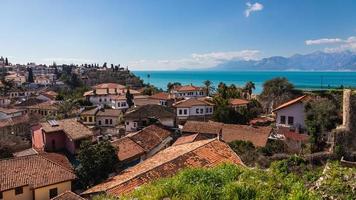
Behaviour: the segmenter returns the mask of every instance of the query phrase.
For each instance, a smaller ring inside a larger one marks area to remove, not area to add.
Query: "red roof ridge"
[[[50,159],[45,157],[40,154],[36,154],[32,156],[34,156],[37,155],[46,160],[50,162],[55,164],[56,165],[61,167],[67,171],[73,173],[74,173],[74,170],[71,170],[64,166]]]
[[[297,103],[302,100],[306,97],[308,96],[306,95],[302,95],[304,96],[299,96],[301,97],[296,98],[284,103],[273,110],[272,112],[274,112],[283,108],[287,107],[296,103]]]
[[[182,154],[177,154],[173,159],[169,159],[164,162],[160,163],[158,163],[160,164],[155,166],[141,171],[140,173],[136,174],[132,177],[124,179],[123,181],[117,184],[114,184],[104,189],[106,191],[107,191],[127,182],[133,179],[134,178],[138,177],[143,174],[154,169],[158,168],[158,167],[173,161],[180,157],[181,156],[193,151],[197,149],[214,141],[218,141],[217,137],[213,139],[204,140],[200,141],[197,141],[197,143],[199,142],[203,144],[198,145],[194,148],[190,149],[190,151],[185,152]],[[91,192],[91,188],[90,188],[82,193],[83,194],[89,194],[94,192],[104,191],[102,190],[97,191],[95,190]],[[163,151],[174,148],[182,145],[179,145],[175,146],[171,146],[164,150]],[[151,157],[144,161],[146,162],[150,160],[155,157]],[[160,155],[163,152],[161,151],[154,156]],[[105,183],[111,181],[111,179],[109,179],[102,183]],[[136,165],[137,166],[144,164],[144,162],[142,162]],[[127,170],[122,171],[123,173],[128,170],[130,170],[130,168],[126,169]],[[117,176],[121,175],[122,174],[118,174]],[[191,144],[195,144],[193,143],[188,143]],[[97,186],[93,186],[92,188],[95,187]],[[101,184],[100,182],[99,185]]]

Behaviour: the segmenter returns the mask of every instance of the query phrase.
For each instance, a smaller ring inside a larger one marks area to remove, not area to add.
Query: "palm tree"
[[[207,81],[204,81],[205,88],[207,96],[210,96],[210,94],[213,89],[212,82],[209,80],[205,80]]]
[[[251,98],[252,92],[255,88],[255,84],[251,81],[248,81],[245,85],[244,90],[249,96],[249,98]]]

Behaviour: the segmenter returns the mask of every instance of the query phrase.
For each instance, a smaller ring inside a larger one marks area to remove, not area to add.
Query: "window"
[[[209,113],[209,108],[207,106],[206,111],[206,113]]]
[[[187,109],[184,109],[184,115],[187,115]]]
[[[137,127],[137,122],[134,122],[133,126],[136,127]]]
[[[200,110],[201,115],[202,114],[204,113],[204,109],[202,107]]]
[[[197,115],[199,113],[199,109],[197,107],[196,111]]]
[[[112,120],[112,119],[109,120],[110,122],[111,125],[113,121]]]
[[[106,100],[108,99],[104,98],[104,102],[108,101]]]
[[[102,99],[100,97],[99,102],[102,102]]]
[[[23,188],[22,187],[18,187],[16,188],[15,189],[15,195],[18,195],[23,193]]]
[[[129,125],[129,122],[127,120],[126,125]]]
[[[288,125],[293,125],[294,123],[294,117],[290,116],[288,118]]]
[[[54,198],[55,197],[58,195],[58,189],[56,188],[52,188],[54,189],[50,189],[49,192],[50,199]]]
[[[105,124],[108,124],[108,119],[105,119]]]
[[[101,120],[100,121],[99,119],[98,124],[101,125]]]
[[[182,115],[182,111],[183,110],[179,109],[179,115]]]
[[[286,122],[286,117],[284,116],[280,116],[280,124],[285,124]]]
[[[93,121],[92,117],[87,117],[89,118],[89,122],[92,122]]]
[[[211,114],[213,112],[213,108],[211,106],[210,111]]]

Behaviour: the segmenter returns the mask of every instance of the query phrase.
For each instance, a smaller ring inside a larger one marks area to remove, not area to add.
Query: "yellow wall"
[[[23,189],[23,193],[18,195],[15,195],[15,189],[6,191],[3,192],[3,199],[0,200],[49,200],[49,190],[53,188],[57,188],[58,192],[58,195],[66,191],[71,190],[71,181],[66,181],[68,182],[64,182],[40,188],[35,189],[35,191],[33,195],[33,190],[31,190],[29,186],[24,186]],[[32,196],[34,195],[35,197]]]
[[[34,196],[35,194],[35,199],[33,200],[49,200],[49,190],[53,188],[57,188],[58,190],[58,195],[66,191],[71,190],[71,181],[66,181],[68,182],[65,182],[48,186],[40,188],[35,189]]]
[[[24,186],[23,189],[23,193],[18,195],[15,195],[15,189],[9,190],[3,192],[3,199],[1,200],[33,200],[33,197],[32,190],[30,190],[29,186]]]

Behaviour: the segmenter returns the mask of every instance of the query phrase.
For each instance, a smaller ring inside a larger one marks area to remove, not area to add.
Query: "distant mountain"
[[[290,70],[327,71],[356,71],[356,52],[346,51],[329,53],[320,51],[311,53],[303,55],[299,54],[294,55],[290,57],[275,56],[258,60],[251,60],[247,61],[245,60],[231,61],[223,63],[208,69],[211,70],[243,70],[248,71],[259,70],[279,70],[283,71],[285,70],[292,71]]]

